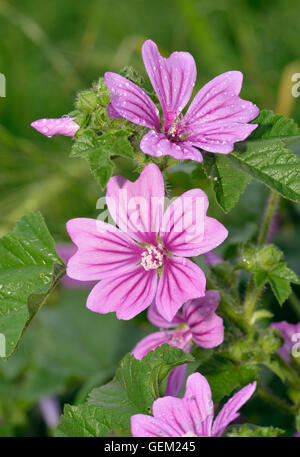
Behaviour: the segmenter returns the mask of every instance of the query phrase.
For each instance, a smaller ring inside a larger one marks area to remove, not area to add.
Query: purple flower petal
[[[249,384],[236,393],[233,397],[228,400],[219,413],[216,418],[213,425],[212,432],[213,436],[221,436],[228,425],[238,417],[239,415],[238,411],[248,400],[253,394],[256,389],[257,382],[252,382],[254,383]]]
[[[43,397],[39,402],[39,406],[43,417],[46,424],[50,429],[55,429],[60,421],[61,411],[60,405],[58,400],[57,397],[51,396],[46,396],[48,397]]]
[[[185,321],[188,325],[195,343],[201,347],[208,348],[212,348],[221,344],[224,340],[224,332],[223,319],[216,315],[215,311],[219,304],[221,298],[219,292],[212,290],[206,292],[204,297],[188,301],[184,306],[183,312]]]
[[[149,307],[147,316],[149,321],[154,325],[155,325],[160,328],[172,328],[180,325],[184,323],[184,319],[182,315],[179,313],[176,314],[172,320],[173,321],[167,321],[164,317],[160,315],[155,304],[155,303]]]
[[[130,270],[121,274],[116,277],[106,279],[99,282],[92,290],[87,301],[87,307],[91,310],[98,313],[103,314],[110,312],[116,312],[118,319],[129,320],[147,308],[153,301],[157,287],[157,272],[153,270],[146,272],[143,266],[132,266]]]
[[[186,134],[190,134],[187,139],[196,146],[201,148],[207,151],[227,154],[233,150],[234,143],[246,139],[257,126],[257,124],[246,124],[257,117],[259,113],[257,106],[248,101],[243,100],[238,97],[242,84],[243,74],[237,71],[231,71],[218,76],[208,83],[198,92],[190,106],[182,122],[182,128]]]
[[[108,115],[112,118],[122,118],[122,117],[114,108],[110,102],[108,105]]]
[[[172,369],[170,374],[168,378],[166,390],[164,395],[167,396],[172,396],[176,397],[180,392],[185,382],[186,375],[187,371],[187,364],[183,364]]]
[[[56,249],[58,254],[63,261],[67,264],[71,257],[75,255],[77,248],[74,244],[68,243],[57,243],[56,245]],[[94,286],[94,281],[80,281],[70,278],[66,273],[61,280],[61,283],[67,288],[73,289],[76,288],[89,288]]]
[[[38,120],[31,123],[31,126],[39,132],[49,137],[57,135],[62,135],[66,136],[73,137],[78,129],[79,129],[79,125],[73,120],[76,118],[65,117],[57,119],[49,119],[47,118]]]
[[[143,44],[142,51],[142,55],[145,67],[154,88],[162,106],[164,117],[164,127],[166,132],[173,122],[186,105],[190,98],[192,93],[196,78],[196,66],[193,58],[188,52],[175,52],[168,58],[163,58],[160,54],[156,45],[153,41],[148,40]]]
[[[112,93],[111,101],[111,105],[109,109],[109,115],[113,114],[117,112],[119,116],[124,118],[136,124],[151,128],[152,129],[159,129],[160,127],[159,112],[153,101],[150,98],[142,89],[130,81],[116,73],[107,72],[104,76],[105,84]]]
[[[201,189],[193,189],[184,193],[169,205],[165,212],[160,232],[160,236],[166,248],[175,255],[191,257],[198,255],[198,250],[202,243],[205,225],[204,223],[208,205],[207,195]]]
[[[213,267],[217,264],[219,263],[223,263],[224,261],[220,256],[213,251],[208,251],[210,252],[205,253],[205,260],[207,264]]]
[[[167,423],[162,419],[154,418],[154,417],[142,414],[137,414],[131,417],[131,432],[133,437],[173,437],[180,436],[181,428],[177,429],[174,429],[174,425]]]
[[[173,437],[180,437],[185,435],[186,433],[191,432],[195,433],[195,421],[191,411],[187,406],[187,402],[185,402],[181,399],[170,396],[167,396],[162,398],[157,399],[153,404],[153,413],[154,417],[160,421],[162,421],[168,426],[169,430],[173,432]]]
[[[185,127],[191,131],[198,127],[202,123],[208,123],[212,121],[237,122],[248,122],[256,118],[259,113],[259,109],[255,105],[250,102],[242,100],[238,97],[241,90],[243,77],[242,73],[238,71],[230,71],[219,75],[202,87],[196,95],[189,108],[185,116],[184,121]]]
[[[186,392],[183,398],[184,400],[184,408],[188,411],[190,416],[193,420],[193,428],[190,428],[190,424],[184,424],[186,432],[192,431],[197,436],[211,436],[211,428],[214,410],[211,394],[211,390],[206,378],[199,373],[194,373],[188,377],[186,385]]]
[[[68,261],[67,272],[68,276],[81,281],[102,279],[111,276],[115,276],[139,262],[143,248],[130,239],[127,234],[106,223],[99,220],[82,218],[79,218],[68,221],[67,226],[67,230],[73,242],[77,245],[79,249]]]
[[[147,336],[140,341],[135,347],[132,351],[132,353],[136,359],[140,360],[150,351],[155,349],[163,344],[168,344],[169,342],[169,338],[168,336],[170,332],[164,331],[160,331],[162,332],[155,332]]]
[[[193,189],[186,192],[176,199],[167,209],[164,215],[160,235],[163,242],[167,249],[175,255],[188,257],[197,256],[211,250],[216,247],[224,241],[228,235],[227,229],[219,222],[215,218],[206,217],[206,213],[208,206],[208,200],[206,194],[199,189]]]
[[[159,312],[165,319],[171,321],[183,303],[190,299],[203,296],[205,293],[206,280],[203,271],[195,264],[188,259],[176,257],[172,257],[170,258],[165,258],[164,263],[163,271],[159,281],[156,297],[156,305]]]
[[[192,133],[188,138],[189,141],[196,146],[210,152],[217,152],[223,154],[227,154],[232,152],[235,142],[242,141],[246,139],[252,132],[256,128],[258,124],[243,124],[235,122],[230,122],[226,123],[222,121],[209,123],[205,123],[201,125],[195,130]]]
[[[164,201],[164,182],[163,177],[158,167],[154,164],[150,164],[144,168],[139,178],[134,182],[129,181],[120,176],[115,176],[110,179],[107,186],[106,200],[110,214],[122,231],[126,232],[137,241],[155,245],[157,244],[157,235],[161,223]]]
[[[156,132],[152,130],[142,137],[140,145],[141,150],[146,154],[157,157],[161,157],[167,155],[169,155],[179,160],[186,160],[188,159],[200,162],[202,162],[203,158],[201,152],[197,149],[193,147],[191,143],[187,141],[173,142],[167,138],[165,134]]]

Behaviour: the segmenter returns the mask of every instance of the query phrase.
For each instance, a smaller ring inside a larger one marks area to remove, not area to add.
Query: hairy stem
[[[276,191],[272,190],[269,197],[264,215],[264,216],[260,232],[258,237],[257,246],[259,248],[260,248],[266,243],[271,223],[279,201],[280,197],[278,193]]]
[[[264,286],[260,286],[258,289],[255,284],[254,278],[252,277],[249,284],[246,294],[244,302],[244,310],[247,320],[251,320],[252,315],[254,311],[256,305],[262,292]]]
[[[300,301],[299,299],[294,292],[290,295],[289,300],[294,310],[298,317],[299,319],[300,317]]]
[[[249,333],[251,330],[251,326],[249,322],[245,319],[244,315],[240,313],[236,310],[231,302],[227,297],[225,292],[219,289],[222,299],[220,303],[219,308],[222,313],[241,330],[245,333]],[[206,280],[207,278],[207,284],[208,288],[216,289],[217,287],[207,273]]]
[[[293,407],[273,394],[266,390],[262,388],[258,388],[258,393],[260,396],[262,398],[270,404],[275,407],[289,414],[294,415],[295,411]]]
[[[288,363],[278,354],[275,354],[274,356],[277,362],[278,362],[288,384],[297,391],[300,391],[300,378],[296,370]]]
[[[267,204],[264,214],[263,219],[258,237],[257,244],[257,248],[259,249],[266,243],[268,235],[274,214],[276,210],[280,197],[276,191],[272,190],[270,193]],[[263,289],[263,286],[257,288],[255,284],[254,278],[252,277],[249,283],[248,288],[246,292],[244,303],[244,311],[248,320],[251,320],[251,318]]]

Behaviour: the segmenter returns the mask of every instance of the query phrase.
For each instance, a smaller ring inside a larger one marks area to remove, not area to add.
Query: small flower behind
[[[160,55],[156,45],[152,40],[147,40],[142,47],[142,55],[145,67],[161,105],[163,117],[163,126],[161,126],[159,111],[150,97],[137,85],[116,73],[107,72],[104,77],[106,85],[111,92],[111,101],[108,108],[108,114],[112,117],[118,118],[122,117],[133,123],[149,128],[151,130],[141,139],[140,148],[145,153],[157,157],[169,155],[179,159],[189,159],[200,162],[204,159],[199,149],[215,153],[228,154],[233,150],[235,142],[245,140],[258,125],[248,123],[258,116],[259,110],[256,105],[239,97],[242,85],[243,75],[238,71],[229,71],[218,76],[205,85],[196,95],[184,116],[182,113],[192,94],[196,78],[196,66],[193,57],[188,52],[175,52],[168,58],[164,58]]]
[[[179,348],[189,352],[192,346],[191,341],[193,340],[196,345],[205,348],[211,348],[221,345],[224,339],[224,334],[223,319],[216,315],[215,311],[218,306],[220,299],[220,294],[214,290],[208,290],[204,297],[190,300],[183,306],[182,312],[178,312],[171,322],[166,321],[158,312],[156,306],[152,305],[149,309],[148,314],[148,318],[151,323],[161,328],[161,331],[152,333],[140,341],[135,347],[132,352],[135,357],[140,360],[150,351],[163,344],[168,344]],[[185,380],[187,366],[184,364],[173,369],[169,376],[165,395],[170,395],[175,396],[180,392]]]
[[[186,384],[186,391],[183,398],[177,398],[168,396],[155,400],[153,404],[153,416],[141,414],[138,414],[131,417],[131,433],[135,437],[221,437],[228,425],[239,416],[238,410],[244,405],[252,395],[256,388],[256,382],[249,384],[236,393],[222,408],[214,421],[214,407],[210,387],[205,377],[198,373],[194,373],[188,377]]]
[[[300,355],[300,322],[297,324],[291,324],[285,321],[281,321],[283,322],[272,323],[270,327],[276,329],[280,331],[284,339],[284,343],[278,350],[279,355],[288,363],[290,363],[293,356],[294,360],[299,359]]]
[[[171,321],[181,306],[188,300],[204,296],[206,284],[205,276],[200,267],[187,258],[204,254],[222,243],[228,234],[224,226],[215,219],[207,216],[208,202],[206,194],[200,189],[189,190],[176,199],[164,213],[164,180],[161,172],[156,165],[152,164],[145,167],[136,182],[131,182],[120,176],[113,176],[107,184],[106,202],[110,213],[118,228],[99,220],[82,218],[70,220],[67,224],[67,229],[72,241],[78,246],[78,251],[68,262],[67,273],[71,278],[83,281],[101,280],[93,289],[87,300],[87,306],[90,310],[103,314],[110,312],[116,312],[118,318],[127,320],[132,318],[148,307],[155,300],[157,308],[164,319]]]

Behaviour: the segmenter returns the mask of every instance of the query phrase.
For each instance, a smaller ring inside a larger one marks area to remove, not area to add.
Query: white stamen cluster
[[[197,437],[197,435],[196,435],[191,431],[188,432],[181,436],[182,437]]]
[[[163,265],[163,254],[160,249],[157,248],[153,246],[150,246],[146,248],[146,250],[142,253],[141,258],[141,264],[144,268],[146,271],[154,269],[157,269]]]
[[[184,343],[184,339],[183,335],[174,333],[176,334],[174,334],[168,335],[168,337],[170,344],[176,346],[180,344]]]

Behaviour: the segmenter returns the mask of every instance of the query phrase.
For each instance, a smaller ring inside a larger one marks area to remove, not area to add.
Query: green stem
[[[276,191],[272,190],[270,193],[264,215],[262,223],[257,242],[257,249],[259,249],[266,243],[271,223],[279,201],[280,197]],[[244,311],[247,319],[251,320],[252,315],[263,289],[263,286],[257,288],[255,284],[254,278],[252,277],[249,283],[244,302]]]
[[[281,369],[284,374],[286,380],[291,387],[297,391],[300,391],[300,378],[296,370],[288,363],[283,359],[281,358],[279,354],[275,354],[274,357],[279,364]]]
[[[294,415],[295,413],[295,409],[290,405],[283,401],[273,394],[266,390],[262,388],[258,388],[258,393],[261,397],[262,398],[273,406],[282,410],[288,413],[289,414]]]
[[[245,319],[244,315],[236,311],[236,310],[224,292],[224,291],[219,290],[221,295],[222,299],[219,306],[219,310],[232,322],[240,329],[245,333],[249,333],[251,330],[251,326],[249,322]],[[217,288],[216,284],[212,281],[208,274],[206,275],[207,282],[207,287],[213,289]]]
[[[300,317],[300,301],[294,292],[290,295],[289,300],[294,310],[298,317],[299,319]]]
[[[257,247],[260,248],[266,243],[271,223],[278,204],[280,197],[278,193],[276,191],[272,190],[269,197],[264,216],[262,224],[257,243]]]
[[[244,302],[244,310],[247,320],[251,320],[251,318],[258,300],[262,292],[263,288],[263,286],[256,288],[255,282],[253,277],[252,277],[249,284],[246,294]]]

